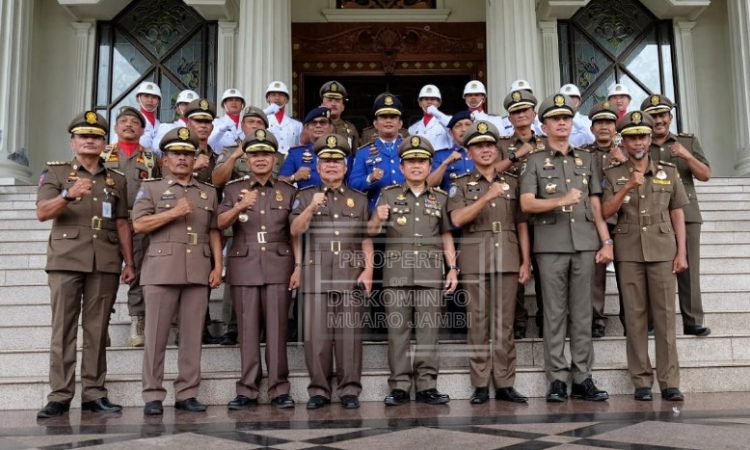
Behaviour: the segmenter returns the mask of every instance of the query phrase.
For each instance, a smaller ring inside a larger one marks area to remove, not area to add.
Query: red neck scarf
[[[137,151],[139,146],[139,142],[125,142],[121,141],[117,143],[118,148],[122,150],[128,157],[129,158]]]
[[[275,113],[275,116],[280,125],[282,121],[285,114],[285,110],[286,109],[282,108],[280,110]]]
[[[155,112],[150,112],[146,110],[143,108],[140,109],[141,112],[151,124],[153,126],[155,126],[156,120],[155,116]]]
[[[433,116],[434,115],[425,113],[423,119],[424,126],[427,126],[430,121],[433,117]]]
[[[231,118],[237,127],[239,124],[239,114],[235,114],[227,113],[227,116]]]

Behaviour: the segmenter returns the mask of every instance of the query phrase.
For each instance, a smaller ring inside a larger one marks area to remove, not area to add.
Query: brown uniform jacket
[[[359,141],[360,137],[357,129],[352,123],[340,118],[338,119],[333,119],[332,122],[334,129],[334,133],[338,134],[345,137],[349,140],[350,147],[355,148],[359,146]]]
[[[630,191],[617,214],[617,224],[614,230],[614,242],[615,259],[619,261],[642,262],[670,261],[674,259],[677,250],[675,233],[672,226],[670,211],[686,206],[689,201],[674,165],[662,163],[656,164],[651,159],[645,175],[646,182],[636,190]],[[628,161],[623,164],[611,167],[605,171],[606,179],[603,202],[625,187],[634,166]]]
[[[508,169],[508,172],[518,176],[523,171],[527,164],[529,158],[533,153],[546,150],[546,137],[533,134],[528,143],[532,146],[532,152],[523,156]],[[525,142],[516,134],[509,137],[502,137],[499,139],[497,144],[500,151],[500,158],[507,158],[508,154],[511,149],[516,150],[520,148]]]
[[[209,161],[207,166],[197,171],[193,171],[193,178],[194,178],[203,183],[211,183],[212,179],[212,174],[215,167],[216,166],[217,156],[209,146],[207,150],[201,150],[200,153],[208,156]],[[162,171],[163,175],[166,176],[170,173],[168,168],[165,166]]]
[[[672,156],[669,145],[676,141],[680,143],[700,161],[710,167],[710,165],[697,138],[693,134],[681,133],[677,135],[671,133],[662,146],[652,143],[650,150],[650,157],[655,161],[663,161],[675,165],[686,191],[690,204],[683,207],[686,223],[702,223],[702,218],[695,189],[693,176],[686,161],[681,158]]]
[[[407,183],[387,187],[382,190],[376,206],[390,205],[390,216],[385,228],[386,240],[383,276],[383,287],[418,286],[440,289],[444,286],[443,249],[442,234],[451,231],[452,226],[447,211],[447,194],[438,188],[428,188],[416,197]]]
[[[247,175],[250,175],[250,173],[245,162],[245,155],[237,159],[234,166],[231,177],[232,180],[241,178]],[[216,157],[214,169],[219,167],[223,164],[225,164],[231,154],[237,150],[237,146],[232,146],[228,147],[224,147],[221,153]]]
[[[129,157],[115,144],[108,145],[102,155],[106,167],[110,169],[117,169],[125,174],[127,181],[127,206],[128,210],[132,210],[135,200],[136,195],[140,187],[141,181],[146,179],[159,177],[161,173],[158,163],[157,156],[151,151],[139,145],[138,150]]]
[[[461,227],[460,251],[458,257],[458,264],[463,274],[479,274],[509,272],[517,273],[520,265],[520,247],[515,224],[526,220],[525,215],[521,212],[518,197],[519,186],[517,177],[509,172],[496,173],[494,180],[502,184],[508,184],[505,194],[491,201],[472,222]],[[453,211],[471,205],[489,190],[492,183],[475,170],[470,174],[455,179],[450,191],[447,209],[449,214]]]
[[[313,217],[307,231],[304,236],[302,287],[304,293],[323,293],[332,291],[349,292],[355,288],[357,278],[365,267],[364,257],[362,253],[362,240],[367,237],[366,229],[368,218],[368,200],[366,194],[343,185],[336,189],[330,189],[324,186],[312,186],[299,191],[293,205],[290,223],[310,204],[315,193],[323,191],[326,195],[326,204],[320,207]]]
[[[96,173],[92,175],[82,167],[75,158],[72,162],[50,162],[42,169],[36,203],[58,197],[62,190],[71,188],[78,178],[89,178],[93,180],[92,193],[70,202],[62,213],[54,219],[48,243],[46,271],[64,271],[121,273],[122,262],[115,218],[128,218],[127,192],[125,176],[121,172],[105,168],[102,164]]]
[[[207,285],[211,266],[211,252],[209,244],[209,231],[217,228],[217,213],[218,205],[216,191],[213,187],[192,178],[188,185],[184,187],[176,182],[171,174],[162,179],[144,181],[141,186],[132,215],[134,221],[143,216],[161,213],[175,207],[179,199],[185,197],[194,205],[194,210],[188,215],[175,220],[149,233],[150,242],[141,272],[141,285],[179,285],[190,284]]]
[[[596,228],[590,198],[594,195],[602,195],[600,175],[595,168],[591,153],[572,146],[566,156],[548,146],[547,150],[536,152],[530,156],[525,170],[521,176],[521,194],[530,193],[541,199],[558,198],[564,196],[569,189],[576,188],[582,192],[582,202],[563,208],[558,207],[551,211],[531,216],[531,221],[535,227],[533,251],[537,253],[571,253],[581,251],[597,251],[600,247],[600,241]]]
[[[227,255],[227,281],[230,285],[245,286],[261,286],[265,284],[287,284],[294,269],[294,256],[292,251],[289,220],[296,193],[295,188],[287,183],[270,178],[264,186],[252,175],[237,180],[231,181],[225,187],[222,202],[217,213],[221,214],[231,209],[240,199],[244,191],[258,190],[258,196],[255,205],[242,213],[232,227],[234,239]]]

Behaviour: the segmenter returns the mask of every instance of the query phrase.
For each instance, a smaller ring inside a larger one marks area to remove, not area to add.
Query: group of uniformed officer
[[[389,407],[410,401],[412,387],[417,401],[438,405],[451,399],[436,389],[439,366],[438,336],[445,295],[461,287],[467,296],[469,362],[474,405],[488,402],[491,383],[497,399],[522,403],[528,399],[515,389],[515,339],[524,337],[527,319],[522,288],[535,272],[539,328],[544,331],[545,370],[550,383],[546,401],[564,401],[569,395],[594,402],[609,398],[592,380],[593,338],[604,334],[603,287],[605,265],[614,259],[627,337],[627,358],[637,400],[650,400],[653,377],[647,351],[648,324],[656,329],[658,380],[665,400],[682,400],[675,346],[674,286],[678,273],[685,334],[704,335],[698,278],[700,216],[691,177],[707,181],[711,171],[695,137],[670,134],[672,101],[654,94],[637,111],[623,112],[607,100],[590,111],[587,147],[576,146],[570,136],[581,130],[580,91],[570,84],[539,104],[527,81],[516,81],[504,101],[507,119],[485,113],[485,86],[475,79],[465,86],[467,109],[448,117],[438,109],[442,100],[437,86],[425,85],[417,99],[425,115],[404,138],[401,100],[387,92],[374,100],[372,138],[353,152],[360,133],[341,117],[348,92],[335,80],[320,88],[321,103],[299,123],[284,113],[290,95],[283,82],[269,84],[266,110],[246,105],[240,91],[230,88],[221,99],[226,115],[217,119],[215,105],[191,92],[181,94],[177,122],[160,128],[152,115],[160,97],[156,84],[146,82],[138,91],[140,110],[124,106],[117,114],[115,144],[106,147],[107,121],[91,110],[70,122],[72,161],[48,163],[40,177],[37,210],[39,220],[53,220],[47,263],[53,308],[49,402],[37,415],[41,418],[64,414],[73,398],[77,320],[83,310],[83,408],[90,411],[119,412],[105,390],[107,329],[119,278],[131,285],[128,304],[133,323],[130,345],[144,345],[143,394],[145,415],[162,415],[164,360],[169,330],[174,323],[179,329],[178,377],[174,380],[176,408],[194,412],[207,409],[197,398],[200,381],[200,357],[210,289],[220,286],[225,259],[227,292],[231,293],[226,343],[239,339],[242,369],[230,410],[245,409],[258,402],[261,375],[260,343],[265,336],[270,403],[281,408],[292,408],[286,351],[289,307],[294,289],[304,298],[304,354],[310,376],[308,410],[331,403],[333,376],[337,379],[337,394],[345,408],[359,408],[362,364],[362,331],[374,279],[383,285],[379,295],[388,317]],[[164,131],[158,143],[143,141],[147,131]],[[611,98],[629,96],[625,87],[616,84]],[[565,338],[570,336],[571,364],[564,357]],[[412,331],[417,345],[410,349]]]

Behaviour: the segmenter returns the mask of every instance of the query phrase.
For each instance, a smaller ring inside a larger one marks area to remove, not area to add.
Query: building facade
[[[442,88],[446,114],[461,107],[461,90],[466,80],[476,78],[487,82],[489,112],[502,114],[502,101],[514,79],[529,80],[539,98],[555,92],[563,82],[579,83],[589,104],[600,99],[611,81],[624,82],[635,92],[633,106],[650,93],[660,91],[676,98],[679,130],[698,134],[716,175],[750,175],[750,6],[747,0],[633,0],[628,8],[597,0],[443,0],[421,1],[263,0],[165,0],[164,4],[177,3],[162,15],[152,11],[161,1],[127,0],[0,0],[0,163],[0,184],[32,184],[45,161],[70,158],[65,127],[73,114],[95,107],[105,114],[133,101],[132,90],[141,79],[157,80],[165,91],[160,120],[170,122],[170,103],[180,89],[190,87],[213,99],[230,86],[241,89],[250,104],[265,106],[264,92],[271,80],[282,80],[292,88],[293,114],[298,117],[315,105],[318,87],[327,79],[338,79],[347,86],[351,98],[344,116],[361,126],[368,124],[367,107],[376,94],[387,89],[401,96],[411,113],[416,114],[416,92],[423,83],[432,82]],[[357,8],[361,3],[380,8]]]

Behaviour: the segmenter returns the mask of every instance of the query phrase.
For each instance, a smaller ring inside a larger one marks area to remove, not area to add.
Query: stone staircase
[[[750,236],[750,178],[717,178],[698,187],[704,219],[702,238],[702,279],[706,325],[713,329],[711,337],[699,338],[682,336],[679,314],[677,324],[682,389],[687,392],[750,391]],[[49,291],[44,271],[46,244],[51,224],[38,222],[34,214],[36,187],[0,187],[0,396],[3,409],[36,409],[46,403],[50,320]],[[108,349],[108,384],[111,400],[127,406],[142,406],[140,375],[142,350],[126,347],[129,324],[126,302],[126,286],[121,286],[110,330],[113,347]],[[625,363],[625,343],[617,316],[618,308],[614,277],[609,273],[605,311],[611,316],[606,336],[595,341],[595,381],[612,394],[630,394],[632,390]],[[234,386],[239,370],[239,353],[236,347],[205,346],[202,359],[203,375],[200,399],[209,404],[223,405],[234,396]],[[466,354],[461,340],[441,341],[441,371],[437,387],[457,399],[467,399],[471,394]],[[516,388],[531,396],[542,397],[545,393],[542,340],[528,338],[518,342],[518,368]],[[363,401],[380,401],[388,393],[386,342],[366,342],[364,348]],[[302,344],[292,343],[288,349],[293,397],[305,401],[307,380]],[[167,354],[165,384],[175,379],[177,354],[176,347],[170,345]],[[210,306],[212,318],[220,318],[223,289],[212,291]],[[531,310],[535,310],[532,286],[527,289],[527,302]],[[528,336],[537,336],[531,318]]]

